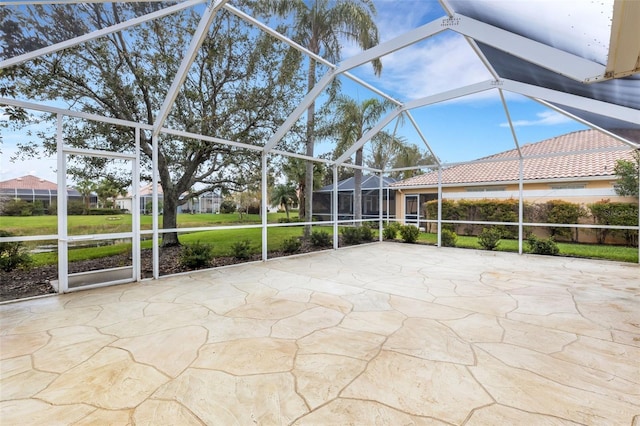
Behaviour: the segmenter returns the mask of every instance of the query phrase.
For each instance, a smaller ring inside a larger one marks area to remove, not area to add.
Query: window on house
[[[586,184],[570,183],[566,184],[556,184],[550,185],[551,189],[553,190],[574,189],[582,189],[586,188]]]
[[[465,188],[466,192],[486,192],[501,191],[505,191],[507,187],[501,186],[489,186],[487,187],[469,187]]]

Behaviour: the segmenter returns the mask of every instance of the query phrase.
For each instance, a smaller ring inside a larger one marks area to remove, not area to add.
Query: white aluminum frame
[[[419,136],[436,160],[436,164],[403,168],[399,170],[438,168],[438,247],[441,243],[441,225],[442,173],[443,167],[460,163],[441,163],[409,111],[413,109],[488,90],[498,89],[515,144],[519,151],[520,171],[519,252],[522,253],[522,227],[544,224],[523,224],[522,210],[523,158],[503,92],[508,91],[523,95],[595,129],[602,131],[636,149],[640,148],[639,144],[629,141],[564,111],[558,104],[637,124],[640,116],[638,110],[542,87],[501,78],[478,47],[476,41],[487,44],[550,70],[578,81],[588,83],[614,77],[605,74],[605,66],[456,13],[445,0],[439,0],[448,16],[437,19],[347,59],[336,65],[313,53],[249,15],[228,4],[228,0],[188,0],[151,13],[78,37],[2,61],[0,69],[21,63],[48,54],[210,1],[202,16],[153,125],[144,124],[79,112],[32,102],[0,97],[0,104],[48,112],[57,115],[58,185],[58,231],[57,235],[2,238],[2,241],[50,239],[55,236],[58,240],[60,276],[68,276],[66,251],[69,239],[66,226],[66,190],[65,173],[67,152],[79,152],[63,147],[62,118],[66,116],[135,128],[134,183],[139,185],[140,131],[152,131],[152,156],[153,218],[152,231],[140,231],[140,221],[134,219],[133,249],[139,253],[141,235],[152,235],[154,251],[153,258],[153,278],[159,278],[158,244],[161,233],[196,230],[225,229],[228,227],[160,230],[158,220],[158,175],[159,135],[164,134],[188,137],[262,152],[262,220],[260,225],[248,225],[232,227],[236,229],[262,227],[262,259],[267,260],[266,245],[267,228],[275,226],[290,226],[290,224],[268,224],[266,220],[266,166],[269,154],[295,157],[330,165],[333,172],[333,208],[334,248],[338,248],[337,167],[345,166],[379,173],[382,186],[382,175],[395,170],[380,170],[345,164],[348,159],[377,133],[396,119],[396,128],[402,114],[406,114]],[[303,99],[263,147],[165,128],[164,123],[211,24],[219,10],[223,8],[315,60],[327,66],[329,70]],[[441,33],[447,30],[462,34],[494,79],[439,93],[420,99],[404,103],[350,73],[352,69]],[[368,132],[335,161],[319,159],[275,149],[279,142],[335,78],[342,75],[352,80],[378,95],[394,103],[398,107],[385,116]],[[133,0],[20,0],[8,2],[0,0],[0,5],[11,5],[128,2]],[[640,229],[639,227],[607,227],[613,229]],[[133,202],[138,207],[138,194],[134,194]],[[613,64],[609,64],[609,74],[614,74]],[[133,275],[140,280],[139,267]],[[616,0],[618,11],[624,2]],[[69,290],[62,285],[63,292]],[[165,0],[146,0],[160,2]]]

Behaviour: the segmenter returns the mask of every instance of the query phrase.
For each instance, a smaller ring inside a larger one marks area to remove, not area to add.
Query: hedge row
[[[544,203],[535,203],[525,202],[523,214],[525,222],[540,223],[574,224],[590,222],[599,225],[609,225],[638,226],[638,203],[620,203],[603,200],[585,207],[580,205],[562,200],[552,200]],[[519,202],[515,199],[452,200],[444,199],[442,203],[442,220],[501,222],[518,222]],[[637,245],[637,231],[623,230],[597,229],[596,233],[598,242],[602,244],[608,235],[624,238],[628,245]],[[548,227],[549,236],[577,241],[578,228]],[[482,227],[468,224],[444,224],[443,227],[464,235],[478,235]],[[436,220],[438,205],[437,199],[423,204],[424,219]],[[497,226],[506,238],[517,238],[517,230],[515,226],[501,225]],[[433,224],[428,224],[428,231],[432,231]]]

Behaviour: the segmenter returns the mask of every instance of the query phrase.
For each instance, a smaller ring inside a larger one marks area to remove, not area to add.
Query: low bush
[[[458,237],[456,233],[448,229],[442,229],[441,234],[441,245],[445,247],[454,247],[456,246],[456,242]]]
[[[189,244],[182,247],[179,260],[181,265],[188,268],[199,268],[208,266],[213,258],[213,249],[212,245],[196,241],[195,243]]]
[[[0,242],[0,269],[5,272],[9,272],[17,268],[27,269],[31,265],[32,261],[30,254],[26,250],[21,242]],[[10,237],[13,235],[6,231],[0,230],[0,237]]]
[[[383,239],[386,240],[391,240],[396,238],[399,230],[402,225],[401,225],[397,222],[391,222],[386,224],[385,224],[383,228]]]
[[[349,245],[354,244],[360,244],[362,240],[361,235],[359,228],[355,227],[346,227],[339,230],[342,235],[344,243]]]
[[[502,237],[502,232],[497,228],[484,228],[481,232],[478,237],[478,242],[481,247],[486,250],[495,250],[498,246]]]
[[[245,239],[246,240],[235,241],[231,246],[231,254],[234,258],[243,260],[250,258],[251,254],[251,240]]]
[[[224,200],[220,205],[219,209],[220,213],[225,214],[231,213],[235,213],[236,209],[236,204],[232,201],[228,200]]]
[[[282,245],[281,247],[283,252],[291,254],[292,253],[294,253],[299,250],[302,244],[300,238],[298,237],[291,237],[283,240]]]
[[[33,204],[20,199],[12,200],[5,202],[2,209],[2,214],[8,216],[31,216],[33,213]]]
[[[311,244],[315,247],[326,247],[332,245],[332,240],[330,234],[326,231],[320,230],[316,230],[311,233],[310,240]]]
[[[532,234],[528,237],[527,242],[529,245],[531,253],[537,254],[548,255],[556,255],[560,252],[558,246],[552,237],[545,239],[540,239]]]
[[[415,243],[419,236],[420,231],[416,226],[412,225],[404,225],[400,227],[399,232],[404,243]]]
[[[355,229],[358,229],[360,233],[360,240],[363,242],[369,242],[373,240],[374,238],[374,234],[373,230],[369,224],[368,223],[364,223],[359,227]]]

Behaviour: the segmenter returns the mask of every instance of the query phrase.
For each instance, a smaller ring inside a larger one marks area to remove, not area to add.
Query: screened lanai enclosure
[[[528,140],[522,137],[521,106],[534,104],[548,116],[606,133],[634,150],[640,150],[639,1],[609,0],[594,2],[533,2],[444,0],[411,2],[411,14],[397,18],[383,28],[361,30],[355,22],[334,17],[337,29],[323,40],[307,20],[322,7],[345,11],[343,1],[287,2],[226,0],[146,1],[1,1],[2,45],[0,104],[3,108],[3,139],[25,158],[52,159],[59,195],[83,182],[120,182],[130,193],[133,207],[141,204],[139,190],[143,184],[152,184],[148,217],[135,207],[122,227],[70,227],[68,212],[69,197],[58,197],[55,231],[2,237],[0,241],[54,246],[57,257],[57,293],[142,280],[142,250],[151,250],[151,278],[160,278],[162,250],[203,231],[202,240],[215,239],[216,232],[237,232],[233,238],[241,241],[248,232],[256,234],[262,261],[268,260],[279,229],[296,230],[298,236],[319,228],[332,235],[334,249],[340,248],[339,228],[368,221],[382,237],[383,225],[395,217],[402,222],[404,205],[391,206],[386,179],[442,169],[472,160],[465,152],[480,147],[486,154],[519,147]],[[255,208],[260,216],[258,223],[225,225],[180,222],[177,212],[183,201],[211,193],[228,195],[239,209]],[[127,255],[117,267],[73,272],[73,246],[98,243],[128,245]],[[301,210],[298,223],[278,223],[268,218],[272,191],[280,185],[294,186]],[[350,213],[342,215],[339,182],[351,177],[357,195],[366,175],[366,197],[349,200]],[[475,139],[473,127],[483,121],[486,113],[502,123],[491,130],[496,145]],[[418,154],[405,161],[390,161],[393,143],[411,145]],[[517,236],[522,254],[525,227],[545,226],[549,223],[524,223],[521,193]],[[389,5],[359,1],[365,21],[375,6]],[[638,225],[607,225],[611,229],[638,232]],[[426,64],[437,69],[442,77],[421,75]],[[436,220],[439,246],[443,222],[440,203]],[[322,197],[324,211],[315,211],[315,196]],[[519,154],[521,183],[526,158]],[[312,218],[322,215],[322,228]],[[460,76],[445,82],[445,75]]]

